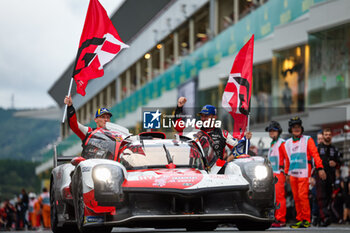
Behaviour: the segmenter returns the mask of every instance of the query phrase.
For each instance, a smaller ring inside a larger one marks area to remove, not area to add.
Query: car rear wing
[[[57,147],[55,144],[53,147],[54,151],[53,164],[53,168],[57,167],[59,163],[60,164],[69,162],[74,158],[78,156],[68,156],[58,155],[57,151]]]

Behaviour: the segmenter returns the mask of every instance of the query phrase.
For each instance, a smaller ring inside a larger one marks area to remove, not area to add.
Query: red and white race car
[[[225,223],[235,224],[240,230],[264,230],[269,228],[274,219],[274,180],[271,167],[267,160],[261,157],[252,157],[237,159],[228,163],[217,163],[208,168],[208,154],[204,153],[201,145],[196,138],[178,137],[174,139],[166,139],[162,133],[148,133],[124,138],[117,134],[106,130],[97,130],[86,140],[81,157],[73,157],[70,163],[62,164],[54,168],[51,175],[51,225],[54,233],[78,230],[83,233],[92,231],[101,232],[110,232],[113,227],[185,228],[189,230],[214,230],[218,224]],[[59,158],[58,161],[69,160],[72,158]]]

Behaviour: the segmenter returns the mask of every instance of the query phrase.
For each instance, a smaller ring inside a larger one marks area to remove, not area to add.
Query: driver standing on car
[[[234,152],[238,152],[237,148],[236,150],[237,145],[244,143],[245,145],[245,139],[240,141],[240,142],[235,138],[227,131],[220,128],[207,128],[203,126],[200,128],[200,132],[207,136],[210,140],[211,146],[214,150],[215,156],[217,160],[217,165],[222,166],[227,162],[225,161],[230,161],[234,159],[235,155],[225,156],[225,147],[227,146],[230,150]],[[217,112],[215,107],[211,105],[205,105],[199,113],[202,122],[210,120],[217,120]],[[177,107],[175,111],[175,117],[181,114],[183,110],[183,107],[187,100],[185,97],[180,97],[178,100]],[[183,132],[184,128],[179,127],[179,123],[175,128],[180,134]],[[246,137],[249,141],[252,135],[250,132],[247,132]],[[180,118],[176,120],[182,120]]]
[[[68,106],[67,109],[67,116],[69,125],[72,131],[73,131],[83,142],[86,137],[87,133],[89,133],[95,130],[95,128],[88,127],[81,124],[77,121],[77,117],[76,114],[75,109],[73,106],[73,104],[71,96],[66,96],[64,100],[64,103]],[[95,117],[95,121],[97,128],[105,128],[106,126],[106,122],[110,122],[110,119],[112,116],[111,112],[106,108],[99,108],[96,112]]]

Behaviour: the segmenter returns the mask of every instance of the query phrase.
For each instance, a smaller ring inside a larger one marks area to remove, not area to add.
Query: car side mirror
[[[86,160],[85,158],[81,157],[76,157],[72,159],[71,162],[72,165],[75,166],[79,165],[79,163]]]

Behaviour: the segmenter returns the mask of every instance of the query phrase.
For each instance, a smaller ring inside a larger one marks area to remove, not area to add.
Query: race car
[[[110,232],[113,227],[185,228],[189,230],[213,230],[220,224],[235,224],[239,230],[266,230],[274,220],[274,180],[272,170],[268,161],[261,157],[248,157],[237,159],[228,163],[222,162],[210,163],[212,149],[204,151],[198,138],[182,137],[178,136],[173,139],[166,139],[163,133],[152,132],[126,137],[108,130],[99,129],[90,134],[84,143],[84,148],[80,156],[69,158],[59,158],[57,162],[70,160],[72,162],[59,165],[52,170],[51,177],[51,225],[54,233],[78,230],[82,233],[93,231],[100,232]]]

